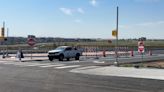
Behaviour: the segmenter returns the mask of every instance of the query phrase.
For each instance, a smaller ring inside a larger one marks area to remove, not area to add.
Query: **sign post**
[[[118,34],[119,26],[118,28],[119,22],[119,7],[117,5],[117,12],[116,25],[116,30],[113,30],[112,32],[112,36],[116,37],[115,48],[115,55],[116,57],[115,58],[115,62],[113,63],[117,66],[119,66],[118,57]]]
[[[31,47],[31,60],[32,58],[32,47],[36,44],[36,40],[34,35],[28,35],[28,40],[27,41],[28,43]]]

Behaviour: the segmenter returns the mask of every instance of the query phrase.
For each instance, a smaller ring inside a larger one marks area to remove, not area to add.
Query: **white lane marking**
[[[56,67],[54,68],[60,69],[71,68],[80,67],[80,65],[69,65],[71,66],[66,66]]]
[[[20,66],[38,66],[47,65],[51,65],[49,64],[26,64],[28,65],[25,64]]]
[[[81,62],[78,60],[75,61],[71,61],[67,62],[67,61],[61,63],[65,64],[77,63]],[[62,62],[58,62],[60,63]]]
[[[19,62],[4,62],[0,64],[9,64],[12,65],[10,64],[15,65],[23,65],[25,63]]]
[[[75,60],[77,61],[72,61],[75,62],[80,62],[80,60]]]
[[[14,64],[14,62],[4,62],[1,64]]]
[[[5,62],[1,64],[7,64],[20,65],[29,65],[40,64],[38,63],[31,63],[19,62]]]
[[[0,61],[0,63],[4,63],[8,61]]]
[[[22,66],[33,65],[37,63],[16,63],[14,65]]]
[[[77,70],[86,70],[91,69],[100,68],[100,66],[89,66],[85,67],[77,68]]]
[[[105,61],[92,61],[95,63],[105,63]]]
[[[38,66],[44,68],[49,67],[53,67],[64,66],[64,64],[59,64],[55,65],[50,65]]]
[[[75,65],[65,66],[65,64],[53,64],[53,65],[50,63],[43,63],[45,64],[39,63],[33,63],[19,62],[5,62],[2,64],[8,64],[17,65],[21,67],[34,66],[36,66],[44,68],[49,67],[53,67],[59,69],[69,68],[80,67],[80,65]]]
[[[25,65],[22,63],[13,63],[13,65]]]
[[[4,62],[4,64],[12,64],[16,65],[23,64],[35,64],[33,63],[21,62]]]

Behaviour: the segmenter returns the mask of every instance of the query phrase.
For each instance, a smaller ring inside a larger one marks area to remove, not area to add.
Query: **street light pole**
[[[118,57],[118,30],[119,18],[119,7],[117,5],[117,13],[116,26],[116,43],[115,50],[116,58],[115,63],[118,67],[119,66]]]
[[[3,40],[4,38],[5,26],[5,22],[3,22],[3,33],[1,33],[3,37]],[[4,49],[3,47],[3,53],[2,58],[5,58],[5,54]],[[2,42],[3,43],[4,43],[4,39]]]
[[[8,53],[8,42],[6,42],[6,47],[7,45],[6,49],[7,51],[6,56],[8,57],[9,56]],[[7,35],[6,39],[8,40],[8,38],[9,28],[7,28]]]

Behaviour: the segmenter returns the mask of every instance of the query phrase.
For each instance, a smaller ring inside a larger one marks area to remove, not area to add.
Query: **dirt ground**
[[[155,61],[144,63],[143,64],[144,67],[150,67],[159,68],[163,68],[164,70],[164,60],[160,61]]]
[[[164,60],[159,60],[161,61],[153,61],[141,63],[130,64],[126,64],[120,65],[123,67],[134,67],[139,68],[140,67],[151,68],[155,68],[164,69]]]

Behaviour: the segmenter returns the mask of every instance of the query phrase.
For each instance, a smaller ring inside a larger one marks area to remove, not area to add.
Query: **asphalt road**
[[[51,67],[37,67],[37,66],[36,62],[25,63],[13,62],[11,63],[0,63],[0,92],[164,92],[164,81],[156,80],[140,79],[130,78],[126,78],[110,76],[111,77],[91,75],[79,74],[68,72],[73,68],[67,68],[59,69]],[[48,63],[48,61],[43,62],[39,62],[39,64],[48,64],[52,65],[56,64],[60,64],[60,62],[54,63],[56,62]],[[88,64],[80,63],[74,63],[75,66],[77,64],[82,66],[86,66]],[[65,62],[61,64],[69,65],[73,64],[73,62]],[[75,68],[77,67],[72,67]]]

